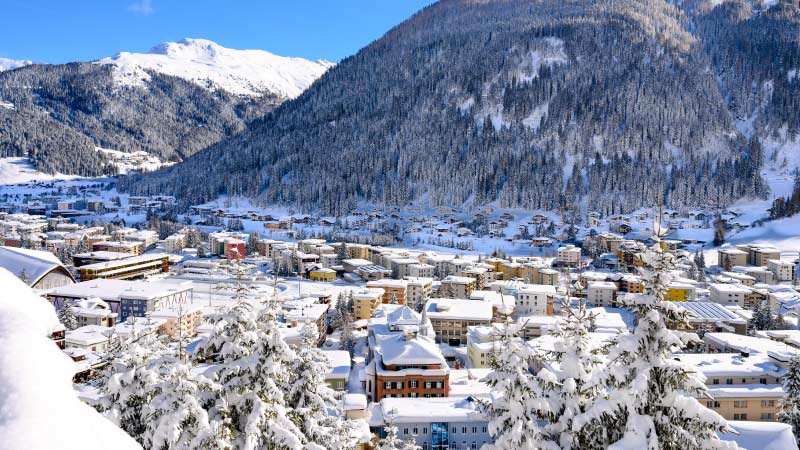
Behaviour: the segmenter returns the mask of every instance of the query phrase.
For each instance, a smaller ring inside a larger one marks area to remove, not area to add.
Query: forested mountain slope
[[[742,133],[744,119],[760,100],[768,112],[747,123],[762,129],[785,122],[789,131],[797,128],[791,80],[784,86],[774,77],[797,66],[797,7],[787,2],[754,12],[751,2],[672,4],[662,0],[539,1],[505,0],[444,0],[423,10],[327,73],[298,99],[285,103],[232,139],[225,140],[173,167],[148,175],[125,178],[120,185],[136,193],[176,193],[186,204],[208,200],[220,194],[247,195],[262,203],[283,203],[335,213],[345,212],[358,200],[398,205],[422,198],[433,204],[492,203],[529,208],[558,209],[581,200],[607,214],[655,204],[664,196],[670,206],[723,206],[740,197],[764,196],[768,191],[759,174],[764,154],[758,132]],[[772,26],[766,37],[748,38],[748,27],[765,27]],[[773,79],[770,96],[759,94],[758,80]],[[728,11],[741,11],[737,20]]]
[[[331,63],[279,57],[259,50],[229,50],[207,40],[188,39],[177,43],[165,43],[144,54],[123,53],[94,63],[74,63],[59,65],[35,64],[0,73],[0,156],[29,156],[38,170],[92,176],[113,171],[105,157],[94,150],[95,146],[127,152],[142,150],[157,156],[163,161],[178,161],[243,130],[247,122],[263,115],[282,101],[302,91],[329,67]]]

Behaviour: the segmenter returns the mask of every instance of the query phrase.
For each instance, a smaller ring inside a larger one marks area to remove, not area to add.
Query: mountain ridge
[[[0,72],[0,153],[0,157],[29,157],[36,169],[49,174],[59,173],[87,176],[107,175],[115,172],[113,161],[94,149],[98,147],[126,152],[144,151],[164,161],[179,161],[208,146],[242,131],[248,122],[266,113],[292,95],[314,81],[316,76],[326,70],[321,63],[312,63],[315,69],[304,77],[287,78],[285,89],[278,94],[255,82],[250,83],[245,76],[228,79],[236,81],[231,86],[249,86],[255,91],[232,93],[218,84],[198,82],[212,77],[198,76],[197,64],[184,66],[190,70],[173,75],[164,72],[178,72],[171,59],[159,68],[137,65],[137,54],[128,53],[127,66],[138,76],[144,76],[140,83],[120,83],[117,67],[113,61],[104,63],[82,62],[63,64],[35,64]],[[207,40],[185,41],[186,45],[171,43],[158,44],[156,48],[165,52],[191,50],[192,45],[223,54],[221,61],[231,52],[241,60],[247,57]],[[291,59],[275,56],[274,64]],[[261,58],[268,52],[255,51]]]
[[[207,201],[220,194],[248,196],[260,204],[288,204],[302,209],[317,208],[327,213],[345,213],[360,201],[400,206],[421,197],[435,205],[481,204],[499,202],[502,206],[558,210],[586,201],[599,211],[610,214],[665,202],[675,207],[724,206],[739,198],[763,198],[769,191],[759,173],[763,165],[762,126],[751,140],[739,132],[730,99],[746,90],[744,82],[722,92],[717,74],[724,69],[705,45],[723,29],[738,29],[738,22],[728,23],[731,10],[750,3],[733,0],[709,9],[709,1],[696,17],[664,0],[546,1],[532,3],[515,0],[484,2],[443,0],[422,10],[322,76],[307,92],[253,123],[242,133],[215,145],[179,165],[150,175],[121,180],[121,188],[140,193],[166,192],[180,196],[186,204]],[[774,20],[776,28],[796,28],[795,5],[778,4],[760,12],[755,20]],[[794,61],[797,39],[776,34],[770,48]],[[740,64],[753,49],[734,45],[745,37],[738,30],[725,44]],[[789,107],[771,106],[771,114],[797,131],[799,123]],[[745,78],[761,84],[774,62],[767,68],[747,64]],[[693,29],[697,21],[706,23],[704,34]],[[553,61],[553,42],[563,46]]]

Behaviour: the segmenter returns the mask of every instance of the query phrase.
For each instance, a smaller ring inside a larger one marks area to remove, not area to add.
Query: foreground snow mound
[[[185,79],[210,90],[222,89],[233,94],[254,97],[269,93],[286,98],[297,97],[334,64],[324,60],[312,61],[301,58],[282,57],[262,50],[238,50],[225,48],[214,42],[202,39],[184,39],[179,42],[160,43],[145,54],[122,52],[112,57],[101,59],[97,63],[114,65],[114,76],[116,83],[126,86],[143,86],[150,78],[148,70]]]
[[[0,450],[38,449],[85,450],[124,450],[141,448],[134,440],[77,398],[72,385],[72,378],[75,369],[74,364],[47,336],[59,326],[55,311],[44,299],[36,295],[14,275],[0,267],[0,346],[3,350],[0,354],[0,437]]]

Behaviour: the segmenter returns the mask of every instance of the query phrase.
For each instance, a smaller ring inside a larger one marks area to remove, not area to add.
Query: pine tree
[[[235,352],[224,352],[226,359],[215,367],[211,378],[220,386],[214,407],[210,412],[211,421],[225,425],[218,428],[216,439],[230,443],[229,448],[239,450],[254,450],[267,447],[289,449],[301,449],[306,442],[301,431],[290,418],[291,412],[286,403],[286,394],[290,381],[290,362],[295,358],[295,354],[282,338],[276,325],[277,305],[269,298],[255,320],[251,315],[245,316],[246,334],[254,337],[255,346],[250,349],[240,345],[247,353],[235,358]]]
[[[532,402],[536,400],[536,410],[546,409],[542,404],[542,392],[536,392],[528,366],[531,355],[528,345],[518,336],[520,326],[506,318],[500,343],[500,351],[494,364],[494,370],[485,379],[493,393],[493,400],[484,405],[490,420],[488,430],[493,439],[493,443],[485,445],[484,450],[520,450],[537,449],[541,443],[545,442],[546,432],[540,425]],[[558,448],[552,445],[545,448]]]
[[[337,394],[325,381],[325,375],[329,368],[329,361],[323,352],[316,347],[318,332],[315,326],[305,325],[302,331],[302,342],[292,363],[291,372],[295,375],[287,395],[287,404],[292,408],[290,416],[296,425],[304,434],[308,440],[330,450],[352,448],[356,443],[352,438],[351,423],[340,420],[341,414],[329,415],[329,411],[337,410]]]
[[[149,417],[148,410],[149,406],[158,393],[157,387],[164,379],[159,370],[159,358],[169,358],[171,352],[157,337],[152,327],[148,327],[143,333],[132,337],[121,345],[111,356],[111,361],[98,382],[101,399],[97,407],[100,412],[140,443],[144,443],[147,432]]]
[[[192,450],[198,448],[215,448],[216,434],[215,427],[209,419],[208,410],[213,404],[213,396],[209,395],[216,389],[208,380],[202,383],[193,379],[189,366],[179,362],[169,361],[160,367],[164,373],[163,380],[157,387],[157,394],[147,406],[147,428],[144,440],[144,447],[154,449]]]
[[[254,231],[249,234],[245,247],[245,251],[247,255],[255,255],[259,253],[259,246],[261,239],[259,233]]]
[[[337,261],[340,265],[343,260],[351,259],[351,255],[349,250],[345,242],[342,242],[338,249],[337,254]]]
[[[552,334],[555,339],[553,351],[548,352],[546,360],[558,363],[560,369],[558,375],[552,374],[546,369],[541,369],[534,380],[547,398],[547,402],[535,402],[534,406],[537,416],[548,421],[544,438],[549,442],[564,450],[587,450],[607,448],[610,442],[604,428],[597,422],[583,423],[574,419],[585,413],[599,401],[604,399],[605,392],[592,381],[601,362],[601,354],[605,352],[604,348],[593,348],[589,340],[589,330],[594,328],[595,317],[587,312],[583,301],[579,298],[576,310],[571,307],[568,300],[563,303],[561,309],[564,313],[564,320],[558,324]]]
[[[779,407],[778,420],[791,426],[796,440],[800,443],[800,356],[795,355],[790,359],[787,371],[782,378],[782,383],[784,392],[784,396],[779,402]]]
[[[579,419],[585,422],[595,421],[607,429],[612,440],[619,436],[619,444],[649,449],[678,450],[693,448],[711,449],[736,448],[735,444],[720,440],[716,433],[732,432],[721,416],[701,405],[697,398],[709,397],[703,376],[672,357],[673,352],[681,350],[693,337],[669,330],[666,323],[686,323],[686,312],[664,298],[672,277],[671,272],[675,265],[675,257],[661,249],[660,240],[665,231],[657,220],[654,230],[655,245],[649,249],[643,248],[639,256],[642,266],[640,270],[645,293],[632,295],[621,300],[637,317],[636,327],[631,334],[621,335],[610,349],[607,365],[599,386],[609,391],[608,400],[592,408]]]
[[[385,436],[379,440],[375,450],[421,450],[421,447],[417,446],[413,440],[408,440],[404,441],[398,437],[398,431],[397,427],[390,423],[384,427]]]
[[[58,314],[58,318],[60,322],[64,325],[67,330],[74,330],[79,327],[78,321],[75,315],[70,301],[65,301],[63,304],[61,309]]]

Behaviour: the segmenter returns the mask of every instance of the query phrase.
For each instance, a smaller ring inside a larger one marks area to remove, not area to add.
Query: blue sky
[[[337,62],[361,48],[434,0],[278,0],[248,1],[196,0],[192,1],[162,0],[3,0],[1,8],[3,19],[0,28],[0,57],[55,63],[89,60],[112,55],[120,51],[143,52],[161,42],[178,40],[186,37],[211,39],[226,47],[241,49],[261,49],[285,56],[297,56],[313,59],[321,58]]]

